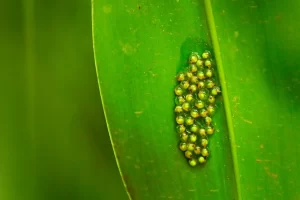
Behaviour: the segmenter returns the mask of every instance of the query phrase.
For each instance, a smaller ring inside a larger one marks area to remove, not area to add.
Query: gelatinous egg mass
[[[178,83],[174,89],[175,97],[175,107],[174,105],[175,121],[179,144],[179,148],[183,153],[186,160],[191,167],[206,163],[207,159],[210,154],[209,149],[209,138],[214,132],[213,122],[214,120],[213,116],[216,110],[215,102],[218,100],[218,96],[221,92],[220,86],[217,84],[215,74],[214,63],[211,52],[206,50],[202,52],[192,52],[187,58],[187,65],[183,71],[179,72],[176,78]]]

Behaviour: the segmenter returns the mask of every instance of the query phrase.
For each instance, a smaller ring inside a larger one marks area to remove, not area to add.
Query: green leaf
[[[211,141],[211,148],[212,156],[205,167],[197,169],[189,167],[181,152],[177,149],[178,141],[174,126],[174,96],[173,91],[175,84],[175,75],[185,64],[188,55],[191,51],[202,50],[202,40],[209,41],[207,24],[204,6],[200,1],[176,1],[166,4],[156,1],[150,3],[133,1],[122,4],[118,2],[100,1],[94,1],[94,23],[95,45],[99,81],[109,128],[115,151],[127,189],[133,199],[185,198],[190,199],[204,197],[208,199],[229,198],[236,196],[235,185],[231,154],[223,106],[219,110],[215,117],[218,125],[217,132]]]
[[[124,1],[93,0],[93,21],[94,45],[99,84],[108,127],[121,174],[130,199],[274,199],[299,199],[297,164],[300,151],[297,132],[299,128],[299,94],[299,63],[296,54],[300,40],[298,32],[300,25],[292,19],[300,14],[296,11],[299,6],[297,2],[282,6],[282,1],[223,1],[211,0],[197,1],[191,0],[157,1]],[[190,51],[201,51],[206,44],[212,46],[218,65],[218,71],[223,93],[223,100],[219,104],[219,108],[214,119],[217,123],[217,131],[210,141],[211,156],[205,167],[195,168],[189,167],[178,148],[178,139],[175,132],[174,113],[174,99],[175,75],[184,65]],[[291,39],[287,42],[286,33]],[[285,28],[279,28],[279,24]]]

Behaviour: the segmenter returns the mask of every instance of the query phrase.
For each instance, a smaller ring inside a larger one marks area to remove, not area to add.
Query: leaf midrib
[[[224,103],[224,107],[225,111],[227,125],[230,139],[230,143],[233,163],[235,181],[236,183],[236,191],[238,199],[240,200],[242,199],[241,194],[240,183],[239,174],[238,157],[237,159],[236,143],[233,125],[231,110],[227,87],[224,70],[221,56],[217,33],[213,15],[212,6],[210,0],[204,0],[204,4],[208,23],[211,38],[215,56],[217,64],[217,68],[219,76],[219,78],[222,89]]]

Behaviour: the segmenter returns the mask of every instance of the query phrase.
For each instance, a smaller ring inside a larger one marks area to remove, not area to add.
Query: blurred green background
[[[90,1],[82,0],[22,0],[11,0],[9,1],[1,1],[0,6],[1,33],[0,37],[1,47],[1,96],[0,107],[1,111],[0,128],[0,199],[6,200],[37,199],[41,200],[66,199],[78,200],[83,199],[127,199],[114,158],[104,118],[97,82],[93,57],[91,23],[91,8]]]

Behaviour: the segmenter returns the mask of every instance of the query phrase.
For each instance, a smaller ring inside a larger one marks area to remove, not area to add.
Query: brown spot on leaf
[[[267,175],[275,179],[279,178],[278,177],[278,174],[270,172],[268,167],[264,167],[264,169]]]
[[[136,199],[135,196],[135,191],[133,187],[132,187],[130,183],[129,178],[127,175],[123,175],[123,179],[126,185],[126,188],[128,192],[129,193],[132,200]]]
[[[268,160],[266,159],[264,160],[260,159],[256,159],[256,162],[272,162],[272,160]]]
[[[278,174],[272,173],[271,175],[273,176],[271,177],[278,178]]]
[[[245,122],[249,124],[252,124],[253,122],[249,120],[245,119],[242,117],[240,118]]]
[[[135,114],[139,115],[143,113],[143,111],[136,111]]]

